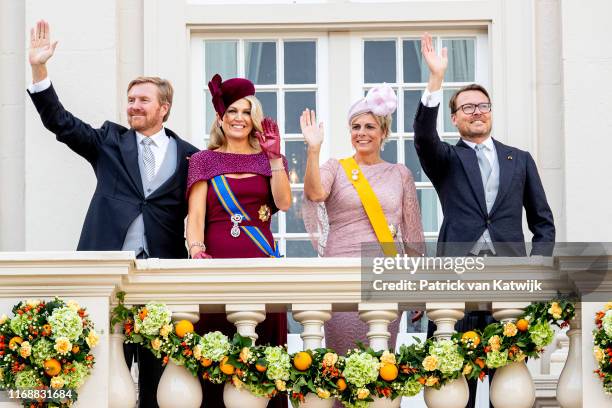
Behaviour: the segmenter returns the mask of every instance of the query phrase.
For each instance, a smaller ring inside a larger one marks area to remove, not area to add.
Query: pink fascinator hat
[[[349,126],[353,117],[360,114],[370,112],[377,116],[386,116],[392,114],[397,109],[397,98],[395,93],[391,87],[385,83],[381,85],[378,85],[369,90],[365,98],[363,98],[354,103],[349,110],[348,115]]]

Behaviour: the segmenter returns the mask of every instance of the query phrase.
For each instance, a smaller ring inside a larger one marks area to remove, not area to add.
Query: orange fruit
[[[190,321],[186,320],[181,320],[175,324],[175,331],[176,335],[180,338],[183,338],[187,333],[191,333],[194,331],[194,327],[192,323]]]
[[[480,344],[481,340],[479,335],[474,331],[468,331],[464,333],[463,334],[461,338],[462,342],[467,343],[471,341],[472,345],[472,347],[476,347]]]
[[[233,375],[235,371],[235,367],[232,365],[227,363],[228,359],[227,355],[226,357],[224,357],[220,363],[219,367],[221,371],[222,372],[227,375]]]
[[[483,359],[479,358],[477,358],[474,362],[482,369],[483,369],[485,365],[485,361]]]
[[[18,347],[23,341],[22,337],[16,336],[12,338],[11,338],[9,342],[9,349],[12,350],[16,350]]]
[[[308,369],[312,364],[312,358],[311,356],[308,352],[302,351],[296,354],[293,359],[293,364],[296,369],[300,371],[304,371]]]
[[[46,375],[50,376],[51,377],[58,375],[61,371],[61,365],[59,361],[55,359],[52,358],[47,360],[43,363],[43,367]]]
[[[77,345],[73,345],[72,349],[72,353],[75,354],[77,354],[80,350],[79,346]]]
[[[343,392],[347,387],[347,384],[344,378],[339,378],[336,384],[339,392]]]
[[[261,359],[257,361],[255,367],[258,372],[264,372],[267,370],[267,366],[265,360]]]
[[[383,380],[387,381],[391,381],[395,380],[398,376],[399,372],[398,367],[394,364],[384,364],[380,367],[379,372],[380,376]]]
[[[427,380],[423,377],[419,377],[417,380],[421,385],[425,385],[426,381]]]
[[[529,326],[529,322],[525,319],[521,319],[516,322],[516,326],[519,331],[524,332],[528,330]]]
[[[212,365],[212,360],[207,358],[202,358],[200,361],[201,365],[204,367],[208,367]]]

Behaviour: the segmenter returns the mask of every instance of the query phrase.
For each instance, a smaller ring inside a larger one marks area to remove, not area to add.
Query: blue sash
[[[219,175],[211,179],[211,183],[221,205],[230,216],[230,221],[234,224],[231,230],[232,237],[239,237],[241,229],[245,233],[260,250],[270,257],[280,258],[281,256],[274,240],[272,247],[268,242],[265,236],[259,228],[254,226],[243,226],[239,225],[243,220],[250,221],[252,220],[240,204],[230,188],[224,175]]]

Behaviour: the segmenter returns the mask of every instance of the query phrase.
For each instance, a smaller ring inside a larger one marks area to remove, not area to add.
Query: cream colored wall
[[[609,25],[605,20],[612,6],[602,0],[582,9],[573,2],[560,0],[474,0],[353,3],[345,0],[336,0],[321,4],[231,5],[204,5],[172,0],[142,0],[87,2],[27,0],[23,11],[26,28],[42,17],[52,24],[53,34],[60,42],[56,55],[49,65],[51,77],[65,106],[96,127],[106,119],[123,121],[125,87],[129,79],[141,73],[167,77],[175,86],[175,100],[168,126],[188,140],[193,140],[191,98],[190,33],[251,31],[261,29],[283,31],[322,31],[328,31],[328,52],[349,61],[354,52],[349,35],[351,30],[396,30],[435,31],[451,26],[485,29],[489,32],[490,86],[495,104],[495,136],[502,141],[530,151],[536,160],[557,222],[560,240],[612,240],[610,229],[612,188],[605,175],[611,173],[606,149],[593,146],[609,146],[610,122],[610,81],[596,81],[610,73]],[[90,166],[44,130],[30,101],[26,97],[25,106],[23,158],[18,150],[9,152],[13,173],[25,168],[22,181],[17,175],[10,184],[1,178],[0,221],[4,237],[9,227],[16,238],[22,232],[26,250],[74,249],[95,181]],[[334,101],[326,114],[330,156],[342,156],[350,151],[346,134],[345,111],[357,91],[353,89],[354,68],[337,64],[328,67],[329,95]],[[16,100],[29,80],[29,68],[25,66],[20,89],[1,88],[2,97]],[[13,62],[2,53],[0,83],[7,84]],[[19,220],[19,199],[13,204],[4,198],[11,194],[18,198],[21,190],[25,196],[25,210]],[[8,123],[4,118],[0,126],[3,131],[2,141],[6,146]],[[590,109],[585,109],[584,100],[597,100]],[[5,239],[0,241],[0,249],[12,249]],[[1,105],[0,111],[7,116],[7,105]],[[0,163],[8,163],[5,152]],[[3,43],[0,52],[11,48]],[[588,42],[582,37],[586,29]],[[13,128],[19,129],[19,119]]]

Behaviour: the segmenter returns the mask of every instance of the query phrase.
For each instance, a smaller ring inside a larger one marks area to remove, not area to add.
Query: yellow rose
[[[370,392],[368,389],[362,388],[364,389],[359,389],[357,393],[357,398],[362,400],[367,398],[370,394]]]
[[[0,317],[0,325],[4,324],[4,322],[5,324],[7,320],[8,322],[8,316],[6,314],[2,314]]]
[[[526,354],[521,351],[518,351],[514,356],[513,361],[518,362],[524,361],[527,356],[526,355]]]
[[[381,357],[380,356],[380,360],[383,365],[386,364],[390,364],[395,365],[396,363],[396,359],[395,354],[391,353],[388,351],[384,351]]]
[[[193,355],[196,360],[200,360],[201,356],[202,350],[201,346],[199,344],[195,346],[194,345],[192,352],[193,350]]]
[[[493,351],[499,351],[501,347],[501,338],[497,335],[495,335],[490,338],[488,343]]]
[[[503,335],[507,337],[514,337],[517,333],[517,329],[516,325],[512,322],[507,322],[504,326],[503,331]]]
[[[548,310],[548,311],[552,316],[553,318],[558,320],[559,319],[561,318],[562,310],[558,303],[557,302],[553,302],[552,301],[551,306]]]
[[[428,371],[432,371],[438,368],[439,364],[437,357],[431,355],[426,357],[425,358],[422,363],[423,367]]]
[[[331,367],[335,365],[337,363],[338,359],[338,355],[334,353],[326,353],[324,356],[323,360],[325,364],[327,367]]]
[[[65,337],[60,337],[56,339],[55,343],[54,348],[59,354],[64,355],[68,354],[71,350],[72,349],[72,345],[70,341]]]
[[[607,302],[609,303],[606,303],[604,307],[605,311],[612,310],[612,302]]]
[[[278,379],[276,380],[275,381],[275,386],[278,391],[283,392],[286,390],[286,385],[285,381]]]
[[[232,382],[234,386],[238,389],[241,389],[243,385],[243,383],[236,375],[232,376]]]
[[[86,338],[86,342],[90,348],[93,348],[97,345],[99,341],[99,337],[95,330],[90,330]]]
[[[317,396],[322,399],[326,399],[330,397],[331,395],[332,394],[328,391],[321,388],[317,388]]]
[[[68,300],[70,301],[66,302],[66,306],[70,308],[72,310],[76,312],[81,308],[79,304],[74,300]]]
[[[469,363],[465,365],[462,372],[463,375],[468,375],[472,372],[473,368],[471,364],[469,364]]]
[[[247,347],[243,347],[240,353],[239,357],[242,362],[247,363],[252,356],[252,354],[249,348]]]
[[[25,341],[21,343],[21,346],[19,352],[20,356],[25,359],[31,355],[31,346],[29,342],[27,341]]]
[[[157,337],[152,340],[151,341],[151,346],[153,349],[154,350],[159,350],[161,346],[161,340]]]
[[[427,378],[425,385],[430,387],[435,385],[439,383],[439,379],[436,377],[434,376],[432,376]]]
[[[26,305],[31,306],[29,307],[34,308],[36,307],[40,304],[40,300],[31,299],[27,299],[29,300],[26,300]]]
[[[599,362],[601,362],[604,360],[605,356],[604,351],[600,348],[597,346],[595,346],[593,350],[595,359]]]
[[[51,388],[55,389],[59,389],[63,388],[65,384],[65,380],[61,377],[59,376],[55,376],[51,378],[50,383]]]
[[[173,329],[173,326],[170,324],[166,324],[161,327],[159,332],[162,337],[166,338]]]

